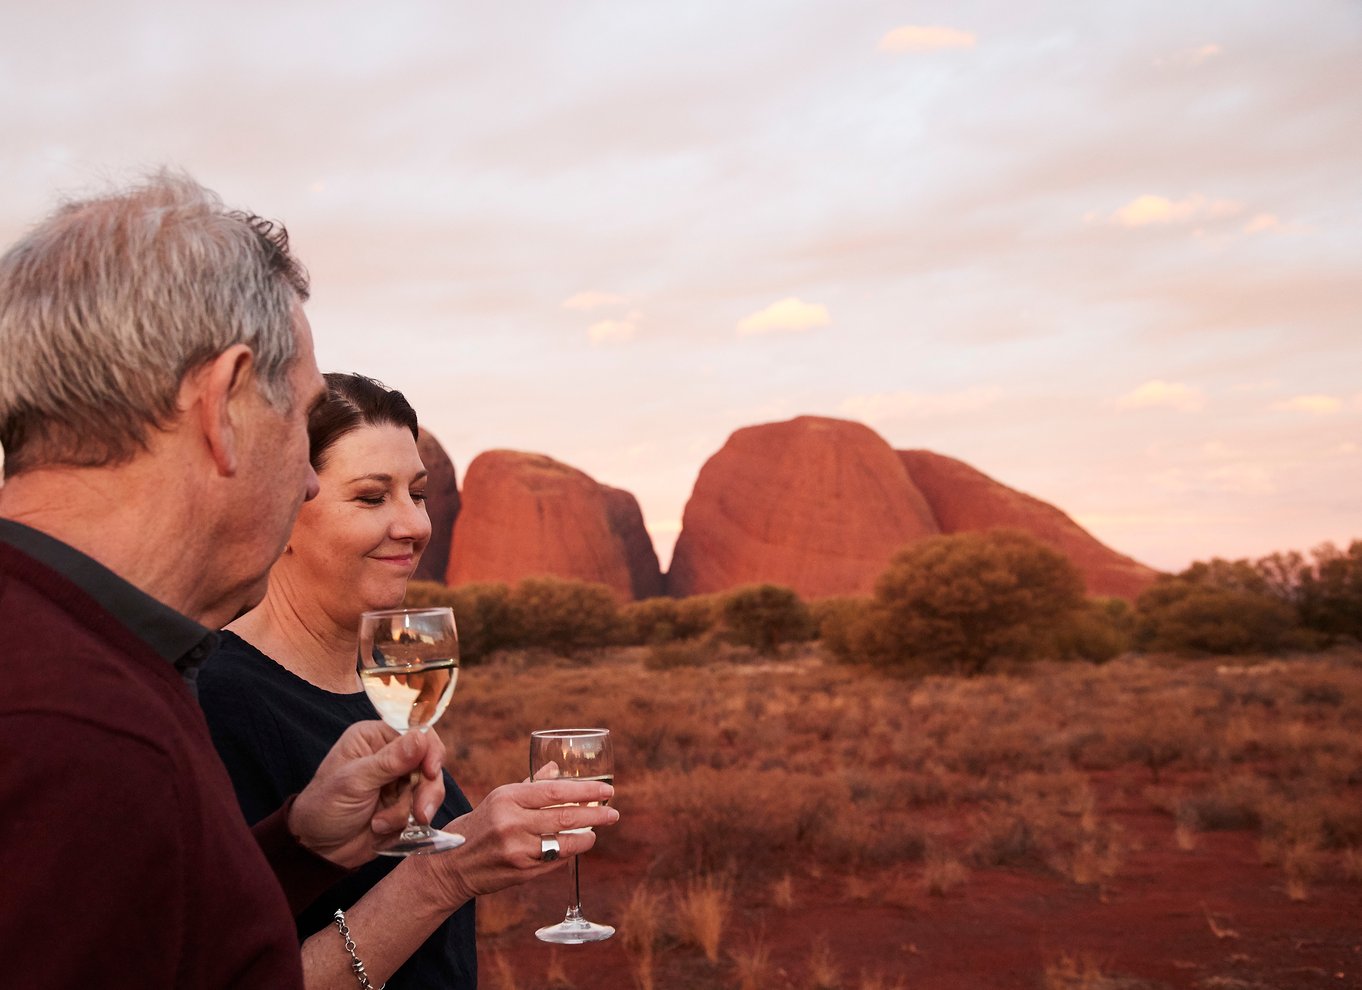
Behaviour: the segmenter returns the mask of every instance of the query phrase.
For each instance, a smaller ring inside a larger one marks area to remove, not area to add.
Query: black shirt
[[[293,674],[232,632],[222,631],[218,649],[201,668],[199,679],[200,702],[220,757],[227,768],[247,822],[253,823],[278,807],[286,796],[301,791],[345,729],[355,722],[379,718],[365,693],[339,694],[326,691]],[[448,918],[386,983],[390,989],[433,987],[451,990],[475,990],[477,983],[474,903],[470,901]],[[298,932],[302,940],[330,926],[335,909],[347,909],[397,865],[400,859],[380,856],[345,879],[298,916]],[[444,772],[445,800],[432,823],[438,827],[471,810],[470,804],[448,772]]]

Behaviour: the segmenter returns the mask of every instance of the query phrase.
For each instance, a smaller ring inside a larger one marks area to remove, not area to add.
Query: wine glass
[[[401,732],[427,732],[444,712],[452,696],[457,681],[459,658],[456,627],[450,607],[415,609],[398,609],[363,612],[360,619],[357,670],[364,690],[384,722]],[[378,851],[381,855],[400,856],[446,851],[464,844],[464,837],[419,824],[410,810],[406,826],[395,842]],[[413,803],[420,778],[420,769],[412,772],[411,785]]]
[[[613,785],[614,773],[612,740],[608,728],[538,730],[531,733],[530,758],[530,776],[535,780],[562,778],[601,781]],[[578,857],[573,856],[570,865],[573,888],[573,901],[561,923],[544,927],[536,931],[536,936],[543,941],[561,944],[577,944],[608,939],[616,932],[612,926],[594,923],[582,917]],[[590,802],[587,806],[605,805],[608,801]],[[565,830],[571,832],[586,832],[590,828]]]

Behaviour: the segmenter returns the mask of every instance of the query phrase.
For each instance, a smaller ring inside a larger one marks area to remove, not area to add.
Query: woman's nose
[[[391,534],[394,538],[407,539],[423,544],[429,540],[432,526],[424,503],[407,497],[400,499],[400,509],[395,516]]]

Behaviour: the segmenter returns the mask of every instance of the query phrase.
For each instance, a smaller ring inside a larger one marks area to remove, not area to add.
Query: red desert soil
[[[694,949],[660,950],[652,986],[658,989],[739,987],[728,951],[750,947],[753,931],[760,931],[773,962],[768,988],[811,988],[808,959],[817,939],[825,940],[846,989],[903,987],[948,990],[1037,990],[1067,956],[1077,978],[1048,985],[1106,990],[1305,990],[1309,988],[1362,988],[1362,884],[1329,875],[1312,881],[1305,901],[1292,901],[1284,888],[1282,871],[1263,864],[1252,832],[1199,832],[1193,850],[1178,849],[1168,816],[1136,808],[1128,797],[1150,782],[1135,770],[1116,778],[1093,774],[1105,814],[1121,825],[1129,851],[1116,877],[1099,885],[1079,886],[1065,879],[1019,869],[977,870],[950,894],[935,897],[919,891],[919,866],[880,875],[857,874],[866,896],[851,898],[847,875],[810,876],[792,861],[795,907],[776,908],[762,889],[737,896],[718,965],[706,963]],[[497,990],[506,985],[500,967],[510,964],[518,990],[554,987],[627,988],[638,986],[622,938],[592,945],[551,948],[536,941],[532,929],[560,918],[570,887],[566,869],[533,883],[520,896],[528,914],[519,924],[482,942],[482,985]],[[620,924],[632,889],[649,871],[650,851],[666,844],[665,826],[632,807],[629,838],[605,834],[582,868],[584,911],[593,920]]]

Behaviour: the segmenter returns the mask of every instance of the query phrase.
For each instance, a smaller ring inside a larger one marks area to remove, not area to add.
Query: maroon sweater
[[[337,869],[299,846],[286,832],[286,808],[249,830],[196,703],[173,667],[75,584],[23,553],[0,541],[0,967],[7,985],[30,987],[301,987],[300,957],[290,903],[301,909],[338,877]]]

